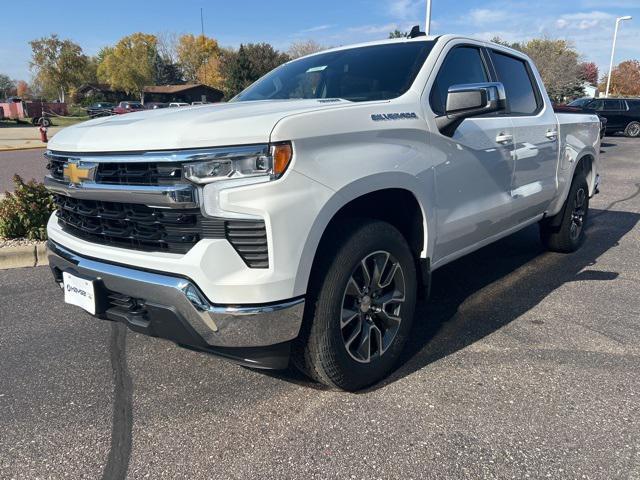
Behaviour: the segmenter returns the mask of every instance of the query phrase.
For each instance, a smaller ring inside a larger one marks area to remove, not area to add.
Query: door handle
[[[548,130],[545,135],[548,139],[552,140],[556,140],[558,135],[557,131],[555,130]]]
[[[505,144],[511,143],[513,139],[513,135],[502,132],[497,135],[495,139],[496,143]]]

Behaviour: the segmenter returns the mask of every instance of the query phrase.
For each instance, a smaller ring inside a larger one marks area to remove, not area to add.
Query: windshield
[[[276,99],[295,99],[340,98],[354,102],[376,100],[386,100],[400,96],[408,90],[434,45],[434,41],[414,41],[355,48],[318,54],[282,65],[266,75],[235,97],[232,101],[242,101]]]
[[[593,100],[592,98],[581,98],[573,101],[568,104],[569,106],[578,107],[583,107]]]

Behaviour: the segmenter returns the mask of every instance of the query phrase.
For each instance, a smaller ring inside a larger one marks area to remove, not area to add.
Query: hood
[[[336,108],[354,104],[345,100],[313,100],[278,100],[224,103],[152,110],[95,119],[66,128],[57,133],[48,144],[48,148],[55,151],[76,152],[113,152],[163,150],[264,143],[269,142],[271,132],[278,121],[286,116],[315,110]]]

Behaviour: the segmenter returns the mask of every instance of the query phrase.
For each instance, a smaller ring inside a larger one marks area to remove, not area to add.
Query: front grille
[[[178,163],[161,162],[163,163],[103,163],[99,164],[96,176],[96,183],[127,185],[165,185],[177,183],[181,181],[182,173],[182,165]]]
[[[174,253],[185,253],[202,238],[225,238],[225,229],[224,220],[205,218],[198,209],[187,209],[183,210],[154,208],[141,205],[76,199],[56,194],[55,198],[58,220],[63,230],[88,241],[125,248],[147,251],[164,251]]]
[[[101,184],[134,185],[152,186],[157,185],[170,185],[183,182],[182,175],[182,163],[176,162],[101,162],[98,166],[95,182]],[[52,177],[58,180],[64,180],[64,165],[70,158],[63,155],[45,154],[48,161],[46,166]]]
[[[244,261],[251,268],[268,268],[268,249],[265,224],[262,220],[230,220],[204,217],[199,209],[164,209],[135,204],[98,201],[77,199],[61,195],[54,195],[58,221],[63,230],[79,238],[95,243],[144,251],[159,251],[185,254],[200,240],[208,238],[226,238]]]

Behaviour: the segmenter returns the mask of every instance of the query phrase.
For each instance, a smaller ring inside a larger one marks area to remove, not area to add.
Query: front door
[[[433,133],[430,142],[436,162],[434,169],[435,179],[437,228],[433,260],[434,264],[457,257],[485,240],[513,226],[510,191],[514,169],[512,119],[505,116],[492,115],[484,117],[469,118],[463,121],[451,138],[437,132]],[[478,83],[490,81],[486,60],[479,47],[471,45],[458,45],[449,50],[439,70],[430,93],[429,104],[435,115],[444,115],[448,87],[452,85]]]

